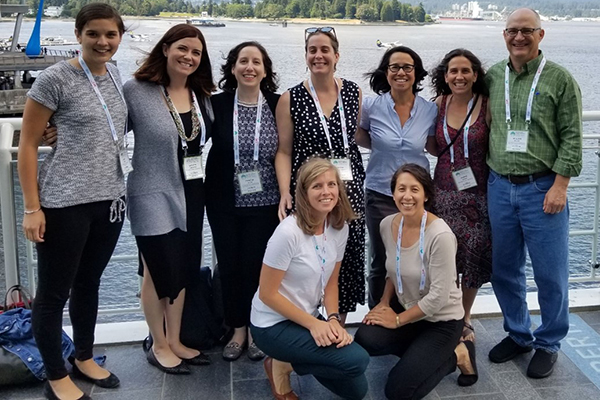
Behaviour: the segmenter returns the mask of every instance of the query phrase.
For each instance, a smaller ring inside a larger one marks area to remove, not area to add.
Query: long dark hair
[[[213,79],[210,59],[207,50],[206,42],[200,30],[191,25],[185,24],[179,24],[170,28],[157,43],[151,51],[139,69],[134,73],[134,77],[139,80],[153,82],[167,87],[171,81],[167,72],[167,59],[163,52],[163,45],[171,46],[175,42],[184,38],[195,37],[201,41],[202,45],[202,51],[200,64],[195,72],[189,76],[187,80],[187,86],[195,92],[208,96],[216,89]]]
[[[481,61],[470,51],[462,48],[458,48],[447,53],[442,60],[431,72],[431,79],[435,94],[434,98],[443,95],[447,95],[453,93],[445,80],[445,76],[447,72],[449,63],[453,58],[462,56],[466,58],[470,61],[473,72],[477,74],[477,78],[473,85],[472,89],[473,93],[488,96],[489,92],[488,88],[485,82],[485,70],[483,69]]]
[[[422,60],[415,51],[405,46],[396,46],[386,51],[382,58],[378,67],[365,75],[365,77],[369,78],[370,86],[375,93],[380,94],[389,92],[391,88],[387,80],[388,65],[393,54],[399,52],[407,54],[413,58],[415,79],[412,89],[414,95],[422,90],[421,83],[427,75],[427,71],[424,69]]]
[[[261,52],[266,76],[261,80],[260,87],[262,91],[274,92],[278,89],[277,74],[273,72],[272,61],[264,47],[259,43],[255,41],[247,41],[239,44],[231,49],[229,52],[225,62],[221,67],[222,77],[218,85],[222,90],[232,92],[237,88],[238,84],[237,80],[233,74],[232,69],[235,65],[242,50],[247,47],[255,47]]]

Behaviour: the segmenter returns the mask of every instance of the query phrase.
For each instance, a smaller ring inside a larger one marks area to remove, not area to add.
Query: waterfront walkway
[[[426,399],[485,400],[596,400],[600,398],[599,380],[600,376],[600,311],[589,311],[575,314],[570,334],[563,344],[554,373],[549,378],[538,380],[527,378],[525,372],[532,353],[520,356],[504,364],[492,364],[487,357],[488,350],[504,337],[501,318],[481,318],[473,321],[477,337],[477,356],[480,380],[470,388],[459,388],[456,383],[458,371],[446,377]],[[109,346],[98,346],[96,354],[107,354],[107,366],[121,378],[121,386],[117,389],[103,389],[78,380],[79,385],[95,399],[125,400],[244,400],[272,400],[269,385],[260,362],[250,362],[244,354],[238,361],[231,363],[222,360],[219,349],[210,350],[213,365],[205,367],[192,367],[192,374],[188,376],[173,376],[162,373],[147,363],[140,343]],[[390,356],[372,358],[367,373],[370,389],[366,399],[376,400],[385,399],[383,392],[388,373],[397,358]],[[302,400],[330,400],[338,398],[325,389],[311,376],[300,377],[293,375],[291,384]],[[25,400],[42,399],[42,384],[18,387],[0,388],[0,399]],[[597,366],[596,375],[589,378],[590,365]],[[586,357],[577,358],[572,355],[574,349]]]

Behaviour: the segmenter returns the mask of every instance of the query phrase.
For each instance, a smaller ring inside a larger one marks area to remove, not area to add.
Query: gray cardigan
[[[128,215],[131,223],[132,235],[137,236],[149,236],[165,234],[176,228],[186,232],[186,207],[183,183],[178,162],[178,135],[176,127],[161,93],[161,87],[154,83],[132,79],[124,84],[124,93],[129,113],[129,128],[134,131],[135,145],[132,162],[134,168],[127,179]],[[214,119],[208,98],[202,98],[210,120]]]

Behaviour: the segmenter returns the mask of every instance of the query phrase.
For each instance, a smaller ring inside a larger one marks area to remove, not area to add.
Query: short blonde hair
[[[334,208],[329,215],[329,222],[332,227],[339,230],[343,227],[344,223],[356,218],[347,196],[344,183],[341,179],[338,170],[329,160],[317,157],[310,159],[302,165],[298,172],[295,196],[296,209],[295,213],[298,225],[305,234],[314,234],[317,228],[322,222],[314,216],[313,209],[308,199],[308,190],[311,184],[322,174],[329,171],[334,171],[339,191],[338,201]]]

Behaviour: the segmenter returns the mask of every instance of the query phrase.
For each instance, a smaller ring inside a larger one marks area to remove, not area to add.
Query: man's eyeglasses
[[[415,68],[414,65],[408,64],[403,65],[395,64],[389,64],[388,67],[389,71],[393,73],[397,73],[401,69],[407,74],[412,72]]]
[[[541,30],[541,28],[519,28],[521,29],[513,28],[508,28],[504,30],[507,36],[512,37],[516,37],[520,31],[524,37],[528,37],[532,36],[535,31]]]
[[[308,39],[309,35],[319,32],[321,32],[327,34],[331,33],[336,40],[337,38],[336,33],[334,28],[329,26],[324,26],[326,27],[310,27],[305,30],[305,41]]]

